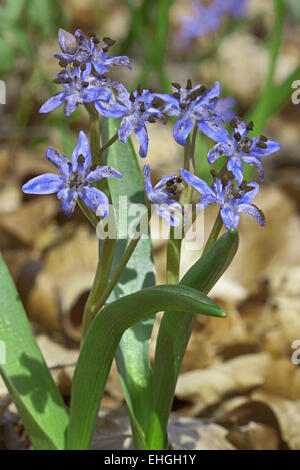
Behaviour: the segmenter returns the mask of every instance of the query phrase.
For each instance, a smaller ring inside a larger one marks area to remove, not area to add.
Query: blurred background
[[[61,0],[2,0],[0,4],[0,78],[6,85],[6,102],[0,104],[0,248],[16,284],[42,350],[67,403],[69,398],[71,381],[78,350],[82,312],[95,273],[97,256],[97,239],[78,209],[71,219],[64,216],[55,197],[34,197],[21,193],[21,187],[28,179],[53,169],[44,156],[49,144],[68,155],[73,150],[80,129],[87,129],[88,123],[84,110],[79,109],[67,120],[61,107],[48,115],[38,113],[41,105],[60,88],[52,82],[58,70],[53,54],[59,51],[57,32],[60,27],[72,32],[79,28],[86,32],[95,31],[100,38],[107,36],[117,40],[111,54],[129,56],[133,69],[114,68],[114,77],[132,90],[140,83],[157,91],[169,92],[172,80],[184,84],[189,77],[196,83],[212,84],[219,80],[224,98],[229,97],[236,114],[255,121],[257,134],[264,133],[281,144],[281,151],[265,159],[266,180],[256,203],[265,213],[268,225],[263,229],[244,216],[241,223],[241,247],[233,264],[211,294],[228,312],[227,320],[199,319],[192,337],[179,380],[173,408],[172,441],[179,447],[199,449],[300,449],[300,368],[292,362],[293,342],[300,339],[300,144],[300,106],[292,102],[293,83],[300,78],[300,2],[296,0],[241,0],[230,14],[225,14],[217,24],[199,8],[209,7],[210,1],[170,0]],[[128,423],[124,417],[124,402],[116,371],[113,366],[103,402],[103,419],[93,447],[115,449],[127,446]],[[164,126],[157,124],[149,126],[150,143],[148,157],[156,179],[179,170],[182,159],[182,148],[174,142],[171,123]],[[12,411],[7,418],[0,417],[0,448],[27,448],[28,444],[16,414]],[[213,143],[199,136],[196,153],[197,173],[208,180],[209,176],[204,154]],[[156,241],[154,246],[158,283],[164,282],[165,243]],[[202,250],[183,252],[182,273],[197,259]],[[210,228],[217,212],[213,208],[205,217],[206,227]],[[0,381],[0,398],[6,393],[4,384]],[[158,322],[154,330],[151,352],[152,357]]]

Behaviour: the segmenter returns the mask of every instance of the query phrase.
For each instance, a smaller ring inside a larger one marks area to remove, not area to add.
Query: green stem
[[[78,204],[80,208],[84,214],[90,222],[94,228],[97,228],[99,221],[93,211],[86,206],[80,198],[78,200]]]
[[[100,136],[100,132],[99,117],[94,105],[94,103],[86,103],[85,106],[88,112],[90,121],[89,125],[90,133],[90,145],[92,160],[93,165],[101,165],[101,160],[99,152],[100,144],[101,140]]]
[[[106,143],[106,144],[101,147],[99,151],[99,155],[102,155],[105,150],[106,150],[118,140],[119,136],[118,137],[118,132],[107,142]]]
[[[204,248],[203,253],[203,254],[214,244],[218,237],[222,228],[223,224],[220,211],[219,211],[218,215],[216,219],[213,227],[211,231],[208,239]]]
[[[98,299],[95,305],[95,309],[94,309],[96,313],[103,307],[106,301],[113,290],[124,270],[134,251],[139,241],[141,236],[139,234],[139,237],[131,240],[122,257],[120,262],[118,266],[107,286],[104,290],[102,294]]]
[[[105,290],[109,277],[111,269],[116,241],[115,239],[106,238],[103,242],[101,253],[98,262],[97,269],[95,277],[92,288],[85,306],[83,318],[82,333],[82,340],[83,340],[95,316],[99,310],[98,305],[98,300],[101,296]]]

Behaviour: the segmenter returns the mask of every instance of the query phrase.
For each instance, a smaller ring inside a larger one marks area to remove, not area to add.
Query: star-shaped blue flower
[[[89,38],[79,29],[76,31],[74,36],[68,32],[60,28],[58,37],[62,52],[54,54],[54,57],[64,62],[71,63],[75,61],[80,63],[78,64],[86,64],[90,63],[93,67],[96,73],[101,75],[109,71],[110,68],[117,66],[126,66],[131,69],[129,58],[126,56],[109,57],[108,52],[110,48],[115,42],[109,38],[104,38],[104,44],[100,50],[98,48],[99,40],[97,39],[95,34],[91,34]]]
[[[95,106],[99,113],[104,116],[110,118],[118,118],[123,117],[118,133],[121,142],[126,143],[131,134],[134,132],[140,144],[139,155],[143,158],[147,156],[149,142],[146,123],[153,123],[157,119],[163,119],[164,116],[160,108],[163,103],[158,100],[155,95],[148,90],[144,90],[139,87],[134,93],[129,93],[123,85],[115,82],[111,82],[111,86],[115,91],[117,101],[112,100],[108,102],[96,102]]]
[[[159,216],[165,219],[170,226],[178,226],[180,222],[179,217],[173,212],[182,212],[182,206],[179,202],[175,200],[177,185],[182,181],[176,174],[169,177],[165,175],[153,188],[151,180],[151,172],[150,165],[146,164],[144,170],[144,181],[147,197],[155,206],[155,210]]]
[[[212,139],[219,143],[213,147],[208,154],[208,160],[209,164],[214,163],[220,156],[228,156],[227,169],[233,173],[238,185],[242,183],[244,175],[244,171],[243,162],[257,168],[260,180],[264,180],[264,169],[260,158],[273,153],[280,149],[280,144],[276,142],[268,140],[264,135],[259,138],[248,138],[249,131],[253,129],[253,122],[247,125],[242,121],[238,119],[234,119],[230,122],[233,128],[232,138],[224,128],[215,126],[213,123],[205,124],[206,129],[201,129]]]
[[[202,210],[212,204],[217,203],[220,207],[222,220],[227,230],[238,227],[241,212],[250,215],[256,219],[262,227],[265,225],[265,218],[262,212],[252,203],[259,190],[259,185],[254,182],[244,184],[240,187],[236,188],[230,180],[227,185],[224,185],[221,179],[216,179],[213,185],[213,189],[205,182],[188,171],[181,168],[181,174],[184,180],[198,191],[200,192],[201,197],[197,204],[197,208]]]
[[[100,216],[105,218],[108,214],[109,202],[107,197],[102,191],[90,185],[104,178],[110,177],[115,178],[121,178],[122,176],[119,172],[110,167],[104,166],[91,169],[91,157],[89,141],[85,133],[82,130],[79,135],[79,139],[78,144],[72,153],[72,162],[64,155],[49,147],[46,153],[47,158],[53,163],[58,170],[59,174],[48,173],[34,178],[27,182],[22,188],[24,193],[33,194],[52,194],[57,193],[57,197],[62,201],[62,210],[67,216],[71,216],[73,212],[78,198],[80,197],[88,207],[95,211]]]
[[[195,39],[216,31],[220,28],[222,15],[218,8],[216,8],[216,4],[212,0],[208,5],[204,5],[200,3],[196,2],[191,3],[191,15],[184,15],[179,18],[180,23],[181,27],[180,33],[180,37],[183,41],[188,40]]]
[[[194,122],[196,122],[201,131],[205,133],[207,127],[206,123],[213,123],[216,128],[221,127],[220,123],[224,122],[223,118],[215,109],[221,94],[220,84],[216,82],[213,88],[209,89],[203,85],[197,85],[194,89],[189,79],[186,88],[182,88],[178,83],[173,83],[173,95],[159,94],[155,95],[166,101],[163,109],[164,113],[169,116],[179,116],[174,127],[174,137],[177,143],[181,145],[185,145],[188,137],[194,126]]]
[[[111,92],[109,88],[104,85],[109,85],[109,80],[104,78],[96,77],[91,74],[92,65],[89,63],[83,66],[71,70],[67,69],[57,74],[57,78],[55,81],[63,86],[64,90],[49,98],[42,106],[39,111],[41,113],[47,113],[57,108],[63,104],[66,117],[69,117],[76,108],[84,103],[97,102],[107,102],[110,100]]]

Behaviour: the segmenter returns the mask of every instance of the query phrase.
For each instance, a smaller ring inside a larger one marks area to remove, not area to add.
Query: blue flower
[[[246,12],[248,1],[249,0],[217,0],[216,3],[216,7],[220,9],[219,10],[221,13],[226,14],[232,17],[233,18],[240,18],[244,16]]]
[[[89,63],[71,70],[66,69],[58,73],[54,83],[60,83],[64,89],[64,90],[49,98],[42,106],[39,111],[41,113],[47,113],[55,109],[64,104],[64,108],[66,117],[69,117],[76,108],[84,103],[97,102],[108,102],[111,95],[111,90],[105,86],[109,84],[109,79],[94,77],[91,73],[92,66]]]
[[[253,123],[246,124],[242,121],[238,119],[234,119],[230,122],[233,129],[233,138],[224,128],[216,127],[213,123],[205,124],[207,129],[202,129],[210,138],[218,142],[208,153],[208,160],[209,164],[214,163],[220,156],[228,156],[227,169],[233,173],[238,185],[242,184],[244,173],[243,162],[257,168],[260,180],[264,180],[264,169],[261,161],[261,157],[274,153],[280,149],[280,144],[276,142],[268,140],[264,135],[259,138],[248,138],[249,131],[253,129]]]
[[[220,123],[224,122],[223,118],[215,109],[220,98],[221,90],[220,85],[217,81],[212,89],[210,89],[203,85],[197,85],[194,89],[189,79],[186,88],[182,88],[179,84],[173,83],[173,95],[159,94],[155,95],[165,101],[163,112],[169,116],[178,116],[179,119],[176,122],[174,128],[174,137],[177,143],[181,145],[185,145],[188,137],[194,126],[194,121],[196,121],[198,126],[202,132],[206,133],[207,123],[213,123],[216,128],[221,127]]]
[[[151,180],[150,169],[150,165],[146,164],[144,170],[144,181],[147,197],[155,206],[155,209],[158,215],[166,220],[170,226],[178,226],[180,222],[179,217],[173,212],[182,211],[182,206],[179,202],[175,200],[177,184],[181,182],[181,178],[178,178],[176,174],[170,177],[164,176],[153,188]]]
[[[221,18],[220,11],[216,7],[213,1],[209,5],[204,5],[200,3],[192,2],[191,5],[191,15],[184,15],[180,18],[180,22],[181,26],[180,36],[183,40],[188,39],[188,40],[193,39],[204,36],[219,29],[221,24]]]
[[[101,167],[90,168],[91,162],[91,157],[89,141],[85,133],[82,130],[79,135],[79,140],[77,145],[73,152],[71,161],[64,155],[49,147],[46,153],[47,157],[55,166],[58,170],[59,174],[48,173],[34,178],[27,182],[22,188],[24,193],[33,194],[52,194],[57,193],[57,197],[62,201],[62,210],[67,216],[71,216],[73,212],[78,198],[80,197],[86,205],[102,217],[106,217],[108,213],[109,202],[107,197],[102,191],[90,185],[104,178],[108,177],[117,178],[123,177],[119,172],[110,167],[105,166]]]
[[[59,42],[63,53],[57,53],[53,55],[62,62],[62,66],[64,62],[71,63],[73,62],[81,64],[86,64],[90,63],[93,67],[95,72],[100,75],[109,71],[109,69],[115,66],[126,66],[131,69],[129,58],[125,56],[111,57],[108,56],[108,52],[110,48],[115,42],[109,38],[103,38],[104,44],[100,50],[98,48],[99,41],[94,33],[91,33],[89,38],[79,29],[76,31],[74,36],[61,28],[59,31]]]
[[[262,227],[265,225],[265,218],[263,214],[252,202],[259,190],[259,186],[256,182],[245,183],[240,187],[236,188],[230,180],[225,186],[221,180],[222,179],[216,179],[213,185],[213,189],[205,182],[188,171],[181,168],[181,174],[184,180],[198,191],[200,192],[201,197],[197,204],[197,208],[202,210],[212,204],[217,203],[221,209],[220,213],[224,224],[227,230],[238,227],[241,212],[250,215],[256,219]]]
[[[112,100],[108,102],[96,102],[95,106],[98,112],[102,115],[109,118],[118,118],[123,117],[118,133],[121,142],[125,144],[132,133],[134,131],[140,145],[139,155],[143,158],[147,156],[148,146],[148,135],[145,123],[153,123],[157,119],[165,118],[160,108],[163,102],[148,90],[144,90],[139,87],[134,93],[129,93],[123,85],[115,82],[111,82],[111,86],[115,91],[117,101]]]

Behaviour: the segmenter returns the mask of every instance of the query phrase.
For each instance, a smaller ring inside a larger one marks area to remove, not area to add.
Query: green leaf
[[[35,448],[43,450],[50,449],[64,449],[68,417],[62,398],[53,380],[33,335],[27,318],[13,282],[3,259],[0,254],[0,341],[4,342],[6,350],[6,364],[0,364],[0,372],[19,413],[26,430]]]
[[[87,333],[82,346],[73,378],[70,414],[70,422],[67,445],[68,449],[89,449],[97,419],[99,406],[114,355],[122,335],[126,330],[139,321],[148,317],[159,311],[170,309],[174,312],[186,312],[193,316],[199,314],[221,317],[225,317],[225,312],[217,305],[203,294],[196,290],[186,286],[160,285],[161,286],[150,287],[126,296],[107,305],[96,316]]]
[[[10,74],[14,69],[15,67],[15,52],[13,47],[6,41],[1,37],[0,38],[0,55],[1,59],[0,68],[0,77]]]
[[[148,318],[128,329],[123,336],[116,355],[116,360],[122,386],[133,424],[139,422],[142,428],[146,427],[149,415],[147,404],[150,391],[152,373],[150,364],[148,351],[154,319]],[[126,197],[129,205],[134,203],[146,205],[143,183],[135,152],[130,139],[125,145],[118,141],[109,149],[107,163],[122,173],[124,178],[117,180],[109,177],[108,182],[113,204],[116,211],[116,217],[121,229],[127,230],[127,224],[121,221],[119,206],[120,197]],[[111,301],[122,296],[155,284],[155,272],[153,260],[151,240],[149,238],[140,240],[118,284],[109,299]],[[119,130],[119,120],[105,120],[104,136],[106,142]],[[117,240],[115,257],[113,265],[114,270],[118,264],[130,240]],[[138,433],[133,429],[135,440],[138,439]],[[131,216],[128,220],[129,223],[135,218]]]
[[[147,442],[150,449],[162,449],[167,448],[166,428],[178,377],[183,357],[195,322],[196,317],[187,312],[165,312],[162,319],[158,335],[154,363],[152,392],[153,390],[151,417],[147,437]],[[230,264],[238,248],[239,237],[236,229],[232,229],[215,242],[212,246],[190,269],[181,280],[180,284],[189,286],[207,294],[220,278]]]

